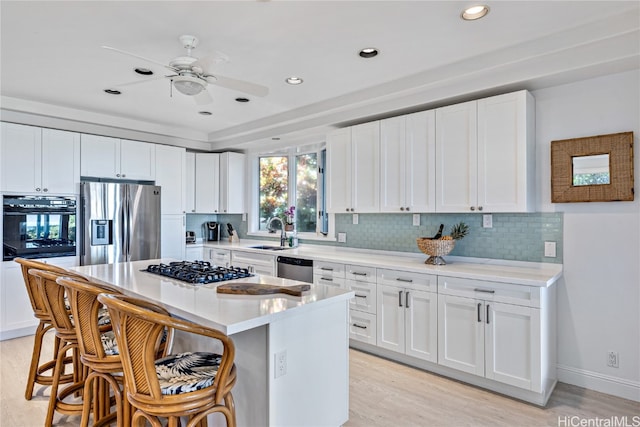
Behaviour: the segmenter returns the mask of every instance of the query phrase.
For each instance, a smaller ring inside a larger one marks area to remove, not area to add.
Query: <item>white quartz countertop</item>
[[[251,248],[251,246],[264,245],[277,246],[278,242],[243,239],[240,243],[229,243],[225,241],[215,242],[205,242],[201,244],[190,244],[186,247],[202,247],[234,250],[280,256],[287,256],[311,259],[315,261],[325,261],[398,270],[443,276],[465,278],[531,286],[548,287],[558,280],[562,275],[562,264],[524,262],[490,259],[471,258],[450,256],[445,257],[447,264],[442,266],[426,265],[424,262],[428,256],[418,253],[392,252],[344,248],[333,246],[302,244],[298,247],[275,251]]]
[[[200,285],[193,285],[143,271],[148,265],[178,261],[173,259],[160,259],[124,263],[93,265],[76,267],[72,269],[99,282],[115,286],[122,289],[125,294],[144,298],[160,304],[172,314],[203,325],[215,328],[229,335],[268,324],[284,317],[302,314],[306,311],[325,305],[352,298],[355,292],[323,285],[314,285],[300,297],[279,294],[255,296],[243,295],[219,294],[216,290],[217,285],[223,283],[253,283],[283,286],[299,285],[301,282],[267,276],[256,276],[230,281]]]

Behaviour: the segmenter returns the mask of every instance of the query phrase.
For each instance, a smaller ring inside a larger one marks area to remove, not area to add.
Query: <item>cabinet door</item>
[[[438,295],[438,364],[473,374],[484,376],[484,328],[483,303],[478,300],[447,295]]]
[[[227,152],[220,155],[220,212],[225,213],[244,213],[245,177],[245,155],[240,153]]]
[[[156,152],[156,148],[155,144],[137,141],[127,140],[121,140],[120,159],[120,177],[125,179],[136,180],[145,180],[152,181],[156,179],[155,158]]]
[[[229,267],[231,260],[231,256],[230,251],[221,249],[205,248],[204,251],[205,256],[204,257],[205,260],[211,262],[213,265],[225,267]]]
[[[161,217],[161,258],[173,258],[179,260],[185,259],[185,218],[184,214],[170,215],[163,215]]]
[[[1,301],[2,305],[2,313],[0,313],[0,338],[6,334],[7,339],[17,336],[32,334],[38,322],[34,316],[32,307],[26,289],[21,269],[19,264],[12,262],[3,262],[1,268],[0,272],[2,280],[2,286],[0,290],[2,297]],[[27,332],[23,333],[16,331],[23,328],[32,328]]]
[[[377,345],[381,347],[401,353],[405,353],[405,302],[403,288],[385,285],[378,285],[377,296]]]
[[[351,187],[354,212],[379,212],[380,208],[379,197],[380,187],[379,164],[380,142],[380,126],[378,121],[354,126],[351,131],[352,157],[352,178]]]
[[[186,166],[185,177],[186,182],[185,187],[185,208],[186,212],[191,213],[195,213],[195,178],[196,180],[195,171],[196,164],[195,161],[195,153],[187,152],[185,156],[185,162]]]
[[[78,193],[76,186],[80,183],[80,137],[78,133],[49,129],[42,129],[42,188],[44,192],[55,193]]]
[[[405,116],[405,169],[405,211],[410,210],[414,212],[435,212],[436,176],[435,141],[435,110],[430,110]]]
[[[86,177],[92,177],[109,178],[113,179],[120,178],[120,139],[93,135],[81,134],[81,176]]]
[[[1,162],[0,180],[2,191],[11,191],[32,193],[41,191],[41,128],[2,122],[1,127],[0,152]]]
[[[185,148],[160,145],[156,146],[156,185],[161,186],[161,211],[162,215],[180,215],[186,212],[184,207],[185,199]]]
[[[435,293],[407,289],[404,296],[405,306],[405,353],[410,356],[433,362],[437,362],[437,294]]]
[[[406,155],[405,132],[406,120],[405,116],[398,116],[380,121],[380,211],[385,212],[404,212],[408,205],[406,201],[407,179],[410,175],[406,169]]]
[[[203,259],[203,248],[199,246],[197,247],[192,247],[186,246],[185,251],[185,259],[188,261],[202,261]]]
[[[436,171],[437,175],[436,186],[436,212],[469,212],[477,209],[477,101],[472,101],[464,103],[436,109]]]
[[[195,183],[196,194],[195,203],[195,208],[197,213],[217,213],[219,209],[219,154],[209,153],[196,153],[196,170],[195,174],[196,178]]]
[[[349,212],[353,207],[351,196],[351,165],[352,161],[351,150],[351,128],[345,128],[332,132],[327,135],[327,171],[326,175],[328,179],[327,192],[327,211],[333,213],[342,213]]]
[[[531,207],[533,188],[529,188],[534,180],[532,161],[535,156],[532,139],[528,137],[527,102],[533,100],[525,90],[484,99],[478,101],[478,206],[482,206],[484,211],[495,212],[526,212]]]
[[[355,340],[374,345],[376,345],[376,338],[377,334],[376,329],[376,316],[372,314],[356,310],[349,310],[349,338]]]
[[[485,338],[486,378],[522,388],[539,392],[541,391],[540,376],[540,309],[499,303],[486,302],[485,313]]]

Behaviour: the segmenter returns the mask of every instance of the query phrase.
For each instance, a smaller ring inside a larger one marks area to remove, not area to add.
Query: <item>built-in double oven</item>
[[[2,215],[3,219],[3,261],[8,261],[17,257],[28,258],[44,258],[70,256],[76,256],[76,197],[53,196],[5,195],[3,197]]]

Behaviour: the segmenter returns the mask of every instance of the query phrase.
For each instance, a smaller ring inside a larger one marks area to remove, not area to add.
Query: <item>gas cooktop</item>
[[[222,267],[213,265],[209,262],[205,261],[181,261],[179,262],[171,262],[168,264],[154,264],[150,265],[143,271],[175,279],[193,284],[204,284],[220,282],[253,276],[246,268],[228,267]]]

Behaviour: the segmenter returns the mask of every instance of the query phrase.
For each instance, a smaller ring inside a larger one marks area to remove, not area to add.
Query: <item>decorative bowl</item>
[[[425,254],[430,256],[425,262],[425,264],[438,265],[445,265],[446,263],[442,256],[449,254],[454,248],[455,244],[455,240],[436,239],[426,238],[417,238],[417,247]]]

